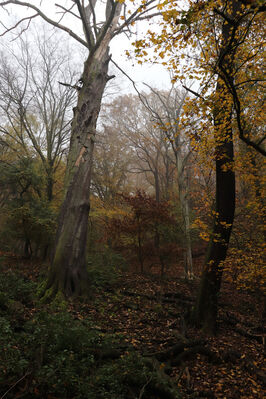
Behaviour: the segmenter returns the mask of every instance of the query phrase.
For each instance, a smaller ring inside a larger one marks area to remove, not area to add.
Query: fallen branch
[[[164,361],[174,359],[188,348],[195,346],[204,345],[205,342],[201,340],[186,341],[185,339],[185,341],[175,345],[172,347],[168,349],[163,351],[146,354],[143,355],[145,356],[154,357],[160,361]]]

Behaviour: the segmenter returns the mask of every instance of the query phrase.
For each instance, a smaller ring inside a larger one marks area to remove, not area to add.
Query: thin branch
[[[4,33],[0,34],[0,37],[5,35],[7,33],[15,29],[23,22],[27,20],[29,20],[29,24],[31,20],[32,19],[38,16],[39,15],[38,13],[33,15],[32,16],[26,17],[18,21],[15,25],[10,28],[6,28],[2,22],[1,21],[1,25],[3,25],[5,27],[6,31]],[[27,28],[29,26],[28,24]],[[24,28],[23,31],[25,30]]]
[[[249,83],[254,82],[252,83],[265,82],[266,80],[266,79],[247,79],[249,80],[243,81],[235,85],[236,88],[241,86],[247,83]]]
[[[200,95],[200,94],[196,92],[184,85],[182,85],[183,88],[197,97],[203,99],[205,101],[204,97]]]
[[[117,69],[119,69],[122,73],[123,74],[130,80],[134,88],[137,93],[139,98],[141,99],[141,94],[137,88],[136,83],[121,67],[111,58],[111,62],[115,65]]]
[[[91,49],[94,43],[93,42],[92,34],[91,30],[89,26],[89,22],[87,20],[86,15],[84,9],[79,0],[73,0],[77,6],[78,10],[80,14],[84,29],[85,37],[86,37],[89,49]]]
[[[131,23],[136,21],[137,19],[138,21],[138,16],[143,14],[144,12],[147,15],[148,12],[156,6],[154,6],[147,10],[147,7],[155,1],[156,0],[151,0],[149,1],[148,1],[144,4],[143,4],[135,10],[125,22],[114,32],[114,36],[120,33],[126,27]],[[145,9],[145,11],[140,11],[142,12],[138,11],[143,9]],[[148,19],[148,16],[147,17]]]
[[[63,82],[58,81],[59,84],[64,86],[67,87],[77,90],[80,90],[81,88],[81,87],[77,85],[73,85]]]
[[[95,35],[96,38],[98,34],[97,26],[97,23],[95,11],[95,8],[94,8],[92,0],[89,0],[89,4],[91,11],[93,23],[93,27]],[[95,0],[95,5],[97,1],[98,0]],[[89,21],[88,22],[89,24]]]
[[[79,16],[72,11],[71,11],[74,6],[74,4],[68,9],[59,4],[55,3],[55,7],[56,6],[59,8],[63,9],[65,11],[64,14],[69,13],[75,17],[79,19],[81,19],[80,16]]]
[[[52,25],[66,32],[73,38],[87,48],[88,48],[88,45],[86,41],[85,41],[77,35],[70,29],[63,25],[51,19],[44,14],[39,8],[34,5],[27,2],[25,2],[17,0],[6,0],[8,1],[1,2],[0,5],[1,7],[5,6],[9,4],[19,5],[22,6],[27,7],[36,11],[41,18],[51,25]],[[4,34],[7,33],[6,31]]]

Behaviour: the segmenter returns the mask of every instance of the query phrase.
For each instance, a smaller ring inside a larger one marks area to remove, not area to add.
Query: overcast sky
[[[139,65],[136,60],[127,58],[124,51],[132,49],[131,42],[137,39],[134,35],[129,39],[123,34],[121,34],[114,38],[111,43],[111,51],[114,61],[136,82],[138,82],[138,87],[140,90],[144,88],[141,84],[141,81],[159,89],[164,89],[170,86],[170,79],[169,74],[166,68],[157,64],[149,65]],[[9,15],[1,10],[0,19],[7,27],[11,26],[13,21],[26,16],[34,14],[33,10],[28,11],[25,7],[14,6],[5,8],[10,11]],[[42,0],[42,8],[49,17],[58,21],[59,15],[55,12],[59,10],[55,8],[53,0]],[[83,37],[83,34],[80,21],[71,16],[62,20],[62,24],[71,28],[76,33]],[[121,87],[121,93],[134,90],[131,82],[124,78]],[[57,0],[57,3],[66,6],[70,4],[70,0]],[[121,74],[116,72],[116,68],[111,64],[112,73],[118,76]],[[35,24],[41,24],[41,18],[39,17],[35,19]],[[141,35],[141,26],[138,26],[138,39]],[[32,2],[32,4],[39,5],[41,1],[37,0]],[[67,35],[66,33],[66,40],[68,40]]]

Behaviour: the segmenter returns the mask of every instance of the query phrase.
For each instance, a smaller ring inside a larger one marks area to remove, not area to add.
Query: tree
[[[192,261],[192,253],[190,231],[189,183],[189,167],[188,163],[191,153],[189,142],[189,137],[185,135],[179,121],[186,95],[186,91],[181,91],[173,87],[168,91],[159,91],[149,86],[150,94],[141,93],[137,96],[123,96],[117,99],[109,106],[110,110],[108,115],[109,123],[116,126],[116,128],[128,143],[135,161],[130,172],[145,174],[146,180],[154,189],[157,202],[170,198],[177,184],[183,233],[184,259],[185,276],[192,276],[193,272]],[[121,119],[121,112],[125,116]]]
[[[169,92],[160,92],[150,87],[152,96],[154,96],[157,101],[157,108],[150,102],[149,97],[143,98],[143,103],[151,115],[153,121],[162,132],[161,136],[164,141],[167,139],[174,155],[175,165],[177,173],[177,180],[178,190],[184,233],[184,245],[185,249],[184,264],[185,275],[190,278],[193,276],[192,251],[191,245],[190,226],[189,188],[189,172],[188,161],[191,154],[191,149],[189,143],[189,137],[182,132],[182,128],[180,125],[180,118],[185,99],[187,95],[186,91],[181,92],[173,86]]]
[[[76,95],[70,88],[58,84],[58,80],[66,80],[74,84],[76,72],[70,71],[69,66],[70,53],[61,48],[61,57],[57,57],[59,35],[48,38],[48,32],[44,30],[42,35],[35,37],[34,46],[27,38],[24,40],[20,39],[16,47],[9,49],[3,46],[0,67],[0,110],[1,114],[0,131],[2,144],[8,146],[16,159],[26,157],[39,158],[43,167],[45,178],[45,196],[49,202],[53,199],[55,175],[66,153],[70,137],[70,125],[71,119],[70,115]]]
[[[56,220],[55,209],[43,194],[43,186],[45,182],[45,176],[42,169],[42,165],[39,159],[20,155],[17,159],[11,158],[10,162],[0,160],[0,186],[3,200],[0,207],[1,227],[1,247],[7,250],[21,249],[24,256],[29,257],[38,253],[45,256],[54,236],[56,224]]]
[[[261,152],[262,148],[244,134],[242,112],[239,108],[239,102],[234,82],[238,70],[237,51],[242,46],[243,34],[248,34],[250,20],[245,20],[246,15],[239,1],[229,1],[225,12],[221,14],[223,19],[217,60],[218,76],[213,107],[213,117],[216,141],[216,204],[214,225],[201,281],[201,285],[196,307],[196,321],[203,326],[206,331],[216,332],[216,326],[218,299],[223,273],[222,263],[226,257],[235,214],[235,176],[234,169],[233,120],[232,115],[234,110],[236,115],[239,138]]]
[[[68,1],[66,6],[58,5],[62,15],[59,22],[51,19],[39,8],[29,2],[24,2],[17,0],[0,1],[1,8],[10,5],[26,7],[36,13],[32,17],[26,17],[29,21],[36,16],[40,16],[48,23],[66,32],[73,38],[87,48],[88,54],[80,81],[81,86],[78,92],[78,99],[72,123],[71,135],[66,174],[66,195],[60,213],[54,254],[46,289],[52,288],[53,294],[60,290],[67,296],[87,294],[89,281],[86,269],[86,246],[89,210],[89,199],[92,170],[92,162],[97,120],[100,109],[103,93],[107,83],[112,77],[108,75],[108,67],[110,60],[109,45],[114,36],[124,31],[130,29],[130,25],[138,19],[152,16],[154,0],[145,1],[140,4],[129,14],[125,13],[121,22],[120,15],[124,7],[122,3],[111,0],[107,0],[105,4],[105,17],[102,23],[102,13],[96,10],[97,1],[87,2],[79,0]],[[70,15],[82,24],[85,36],[85,40],[60,22],[66,15]]]
[[[212,232],[195,312],[196,321],[208,331],[214,332],[216,328],[217,306],[223,270],[223,262],[226,257],[234,218],[235,200],[234,152],[233,145],[234,135],[260,154],[265,155],[264,142],[266,137],[262,132],[262,100],[263,94],[259,87],[264,78],[259,67],[263,56],[261,36],[264,26],[262,12],[266,10],[264,3],[260,1],[247,2],[232,0],[226,2],[200,1],[187,1],[180,12],[173,1],[168,3],[163,14],[165,23],[159,36],[151,31],[149,38],[144,39],[138,47],[138,57],[145,55],[149,39],[156,47],[162,59],[169,53],[171,58],[169,63],[174,75],[174,80],[181,80],[185,87],[185,79],[197,79],[201,82],[199,92],[187,88],[195,96],[187,101],[186,107],[187,127],[191,129],[191,118],[197,116],[197,134],[191,134],[192,145],[200,152],[208,152],[216,164],[216,205]],[[185,57],[186,65],[181,63]]]
[[[107,126],[113,126],[119,133],[121,139],[127,146],[132,161],[129,167],[129,171],[132,176],[144,175],[147,182],[147,187],[150,191],[154,190],[155,196],[158,202],[162,199],[168,199],[172,189],[174,169],[174,164],[171,152],[170,144],[165,138],[164,132],[157,126],[155,126],[155,122],[149,110],[143,105],[138,96],[128,95],[118,97],[108,107],[108,111],[105,117]],[[147,95],[156,109],[160,106],[153,95]],[[140,187],[136,184],[138,189]]]
[[[93,171],[92,176],[92,193],[101,200],[105,206],[112,205],[116,198],[117,193],[126,192],[130,191],[131,183],[129,177],[129,171],[133,162],[132,151],[120,130],[114,126],[104,124],[102,129],[99,129],[95,146]],[[109,112],[106,118],[108,119]]]
[[[176,222],[169,201],[162,201],[158,202],[156,198],[146,194],[144,191],[138,190],[135,195],[123,194],[120,195],[121,202],[127,205],[129,208],[128,212],[119,217],[113,217],[107,226],[111,236],[115,237],[113,245],[115,247],[131,249],[133,256],[136,256],[139,264],[141,273],[144,273],[145,265],[148,259],[151,268],[153,260],[159,261],[161,277],[163,278],[167,264],[167,261],[171,255],[172,251],[176,246]],[[153,240],[156,236],[156,241]]]

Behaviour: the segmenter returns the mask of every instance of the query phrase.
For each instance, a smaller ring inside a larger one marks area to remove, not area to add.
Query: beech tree
[[[141,92],[139,96],[122,96],[115,100],[109,107],[109,125],[114,125],[127,142],[135,161],[132,165],[131,172],[145,174],[146,179],[154,189],[157,202],[169,199],[173,191],[177,187],[179,200],[184,251],[184,268],[186,276],[192,276],[193,272],[190,230],[189,185],[189,163],[191,152],[189,141],[189,136],[184,134],[180,125],[180,117],[187,92],[173,87],[167,91],[160,91],[149,86],[150,93],[146,94]],[[121,119],[121,109],[124,116]]]
[[[80,0],[68,1],[63,5],[57,4],[58,10],[63,12],[58,21],[51,18],[43,10],[41,0],[39,8],[32,3],[16,0],[0,1],[0,6],[4,10],[13,4],[16,8],[23,7],[35,13],[20,20],[16,25],[25,21],[29,23],[33,18],[39,16],[55,27],[64,31],[81,44],[89,51],[79,83],[78,98],[73,117],[65,183],[66,189],[65,198],[61,209],[54,254],[46,289],[52,288],[53,294],[60,290],[67,296],[80,295],[88,292],[89,279],[86,270],[86,247],[88,223],[90,186],[92,171],[92,159],[96,130],[96,124],[101,105],[103,93],[107,83],[113,77],[108,75],[108,66],[111,58],[109,46],[112,39],[117,35],[125,31],[130,32],[130,26],[138,20],[157,15],[155,0],[143,1],[128,13],[125,5],[118,1],[108,0],[104,3],[105,11],[105,16],[101,9],[97,9],[97,1],[88,1]],[[62,22],[65,16],[72,16],[74,21],[82,24],[85,38],[71,29]]]
[[[128,165],[128,171],[133,178],[142,174],[149,191],[153,188],[157,202],[168,199],[173,186],[174,172],[174,161],[171,150],[171,145],[169,141],[165,140],[165,134],[156,123],[149,110],[143,105],[138,96],[129,95],[125,95],[117,98],[110,104],[106,106],[106,113],[104,116],[104,121],[109,130],[112,126],[118,133],[125,146],[127,146],[131,161]],[[159,112],[160,105],[155,97],[152,93],[147,96],[154,107]]]
[[[201,287],[198,297],[195,312],[196,322],[208,331],[215,332],[216,326],[217,306],[223,271],[223,263],[226,257],[234,218],[235,202],[234,144],[237,137],[258,154],[265,155],[265,136],[262,130],[263,122],[263,92],[260,85],[264,79],[260,66],[263,58],[263,42],[258,38],[262,38],[265,27],[263,12],[266,8],[264,2],[259,0],[249,1],[231,0],[226,2],[222,1],[185,1],[178,10],[175,2],[168,1],[162,13],[165,23],[159,35],[150,31],[148,37],[135,43],[138,57],[147,57],[147,50],[152,43],[156,48],[160,59],[169,56],[168,64],[174,75],[174,80],[180,80],[184,86],[187,79],[196,79],[201,83],[198,91],[187,88],[194,95],[186,101],[184,118],[190,131],[191,121],[196,114],[198,120],[191,135],[191,143],[198,152],[207,155],[215,162],[216,176],[216,204],[214,212],[213,227],[201,282]]]
[[[177,174],[177,183],[181,214],[183,220],[184,242],[185,251],[184,252],[184,270],[187,277],[192,278],[193,274],[192,249],[191,245],[190,226],[189,190],[189,159],[191,152],[188,135],[184,134],[180,125],[180,118],[187,93],[185,90],[181,91],[173,86],[168,92],[160,92],[150,87],[151,95],[143,98],[143,104],[150,114],[153,122],[161,132],[161,138],[169,144],[174,156],[175,167]],[[156,108],[149,99],[155,97]]]

